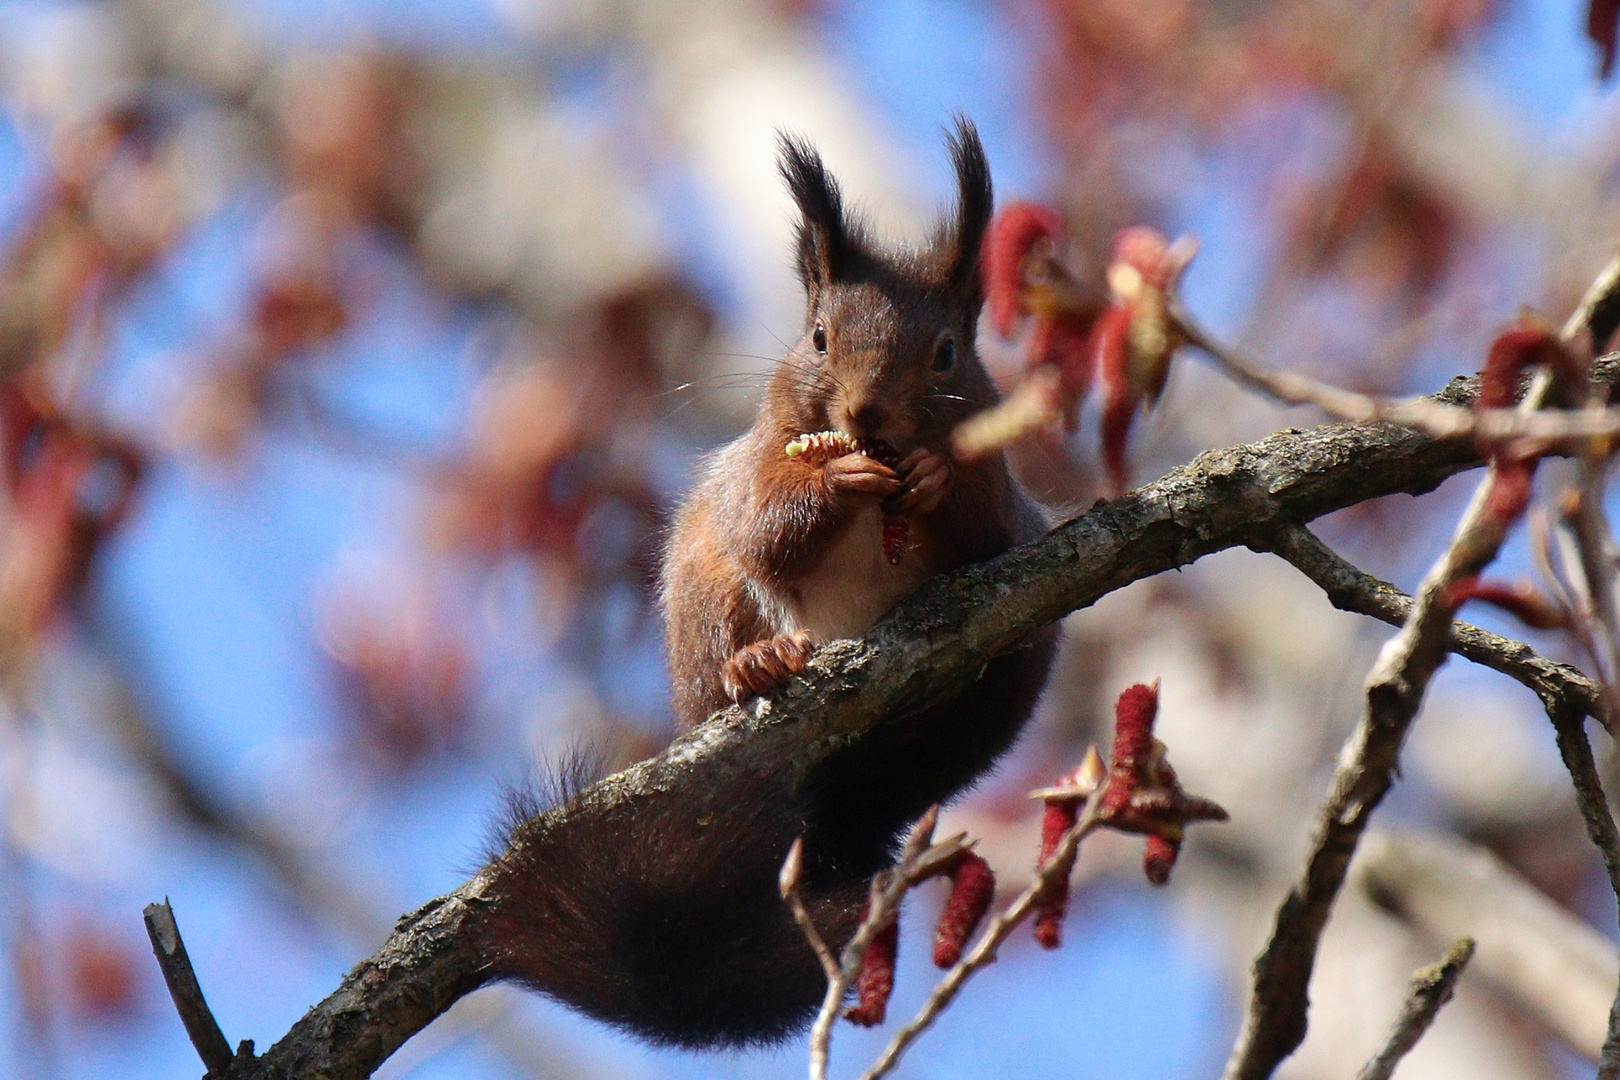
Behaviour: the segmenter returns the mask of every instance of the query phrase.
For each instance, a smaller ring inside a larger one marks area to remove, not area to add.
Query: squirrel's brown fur
[[[793,137],[782,140],[782,173],[802,215],[796,255],[808,302],[806,333],[776,370],[753,428],[709,459],[673,530],[665,559],[662,594],[676,717],[687,728],[736,699],[767,692],[801,670],[813,642],[860,634],[921,580],[1033,539],[1041,523],[997,455],[969,465],[949,462],[949,434],[962,419],[995,403],[996,393],[973,348],[982,292],[978,263],[992,202],[988,168],[975,130],[963,119],[950,142],[960,190],[957,210],[922,252],[882,252],[845,213],[838,187],[813,149]],[[926,809],[972,785],[1014,741],[1035,703],[1050,663],[1053,638],[1050,632],[993,662],[965,692],[840,750],[803,782],[761,774],[700,795],[654,797],[563,829],[521,824],[499,870],[487,946],[492,969],[650,1040],[686,1045],[740,1044],[778,1039],[806,1023],[825,989],[820,967],[776,892],[776,874],[794,838],[807,837],[803,894],[824,935],[838,948],[857,926],[870,876],[891,860],[897,834]],[[798,435],[836,429],[884,452],[894,468],[862,454],[788,456],[783,448]],[[898,567],[884,558],[879,523],[884,512],[910,518],[907,548]]]

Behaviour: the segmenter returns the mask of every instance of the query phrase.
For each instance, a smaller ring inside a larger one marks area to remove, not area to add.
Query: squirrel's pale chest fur
[[[930,575],[915,546],[909,546],[898,564],[890,565],[882,541],[882,514],[875,504],[857,509],[820,561],[805,576],[787,584],[756,586],[768,621],[777,622],[773,632],[791,634],[807,630],[818,642],[862,635],[903,597]]]

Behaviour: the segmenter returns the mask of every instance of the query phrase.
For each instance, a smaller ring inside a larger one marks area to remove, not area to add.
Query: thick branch
[[[1337,423],[1306,431],[1283,431],[1256,443],[1206,453],[1150,485],[1092,510],[1033,543],[926,583],[862,639],[833,642],[815,655],[808,676],[774,699],[722,711],[659,754],[597,784],[569,803],[548,812],[547,828],[569,828],[576,818],[597,817],[653,793],[712,790],[725,775],[755,772],[763,764],[807,771],[854,738],[952,693],[976,676],[988,658],[1016,646],[1038,628],[1135,581],[1243,543],[1268,526],[1304,521],[1387,494],[1428,492],[1448,477],[1481,464],[1471,442],[1437,440],[1393,425]],[[315,1075],[303,1066],[334,1078],[367,1076],[404,1038],[481,980],[445,956],[439,965],[400,962],[419,953],[420,917],[415,917],[248,1071],[237,1068],[232,1077]],[[335,1012],[353,1020],[367,1014],[387,1035],[376,1038],[337,1038],[329,1018]],[[423,910],[450,923],[471,899],[478,879]],[[1471,400],[1475,382],[1457,378],[1439,397],[1452,403]],[[1603,381],[1614,381],[1620,367],[1613,357],[1596,368]],[[452,934],[440,934],[432,941],[447,948]]]
[[[1441,1007],[1451,999],[1457,980],[1476,949],[1473,938],[1464,937],[1456,941],[1441,961],[1415,973],[1401,1014],[1382,1048],[1362,1069],[1356,1080],[1390,1080],[1395,1068],[1433,1023]]]

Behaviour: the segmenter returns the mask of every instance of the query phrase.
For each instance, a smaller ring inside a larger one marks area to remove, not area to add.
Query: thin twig
[[[1503,470],[1493,462],[1463,514],[1445,551],[1421,580],[1403,628],[1383,646],[1366,682],[1366,707],[1340,756],[1327,797],[1319,810],[1305,869],[1278,909],[1273,934],[1254,964],[1253,987],[1242,1028],[1224,1072],[1222,1080],[1268,1080],[1278,1064],[1300,1045],[1307,1030],[1308,988],[1321,936],[1358,843],[1376,807],[1392,785],[1400,748],[1432,677],[1447,656],[1456,606],[1449,592],[1457,579],[1478,573],[1495,559],[1513,520],[1496,509],[1499,486],[1507,483]],[[1606,337],[1596,319],[1611,320],[1615,294],[1620,292],[1619,257],[1607,266],[1561,332],[1566,342],[1585,334]],[[1542,407],[1552,390],[1552,377],[1544,370],[1536,374],[1517,411],[1528,414]]]
[[[1614,675],[1620,668],[1620,657],[1615,653],[1620,646],[1620,611],[1617,607],[1613,542],[1604,506],[1604,495],[1610,470],[1608,461],[1582,457],[1575,503],[1567,517],[1576,542],[1585,595],[1590,598],[1593,618],[1601,632],[1598,639],[1600,670]]]
[[[1574,785],[1578,805],[1590,837],[1601,853],[1612,891],[1620,899],[1620,833],[1608,804],[1585,730],[1583,715],[1573,710],[1548,709],[1559,751]],[[1600,1052],[1598,1080],[1612,1080],[1620,1075],[1620,991],[1618,989],[1610,1010],[1606,1035]]]
[[[781,883],[783,894],[828,973],[828,986],[822,1005],[812,1027],[810,1039],[810,1080],[826,1080],[832,1030],[842,1011],[843,1002],[864,961],[875,938],[895,920],[906,892],[923,878],[918,867],[943,865],[964,850],[964,835],[958,835],[936,845],[931,842],[939,811],[937,805],[924,814],[908,835],[895,866],[874,876],[870,890],[867,909],[859,926],[835,963],[817,931],[797,895],[798,859],[802,857],[802,841],[796,841],[782,870]]]
[[[1337,554],[1304,526],[1288,524],[1277,527],[1251,542],[1251,546],[1274,553],[1298,569],[1324,592],[1331,603],[1339,609],[1366,615],[1396,626],[1403,625],[1411,609],[1412,598],[1394,586],[1364,572]],[[1523,684],[1538,696],[1545,707],[1571,710],[1583,716],[1601,717],[1599,685],[1574,667],[1542,656],[1524,642],[1511,639],[1460,621],[1453,621],[1448,648],[1467,659],[1497,671]]]
[[[228,1042],[206,1002],[183,942],[169,902],[166,898],[162,903],[148,904],[144,910],[144,920],[153,949],[172,999],[192,1043],[209,1073],[223,1073],[231,1064],[233,1055]],[[251,1042],[243,1044],[247,1053],[251,1054]]]
[[[779,876],[779,891],[816,955],[830,983],[840,977],[840,964],[825,942],[804,904],[798,888],[802,870],[803,848],[803,837],[795,840],[784,863]]]
[[[1071,872],[1081,840],[1100,825],[1103,800],[1093,793],[1074,825],[1064,835],[1060,843],[1037,871],[1030,883],[1007,908],[990,921],[970,950],[941,978],[916,1016],[896,1032],[882,1053],[860,1080],[876,1080],[892,1070],[909,1047],[951,1003],[969,978],[996,959],[1000,947],[1017,927],[1028,917],[1041,895],[1056,878]]]
[[[1233,378],[1287,405],[1312,405],[1334,418],[1356,422],[1391,422],[1443,439],[1472,437],[1488,442],[1532,440],[1566,452],[1578,452],[1585,443],[1620,433],[1620,407],[1525,411],[1515,408],[1474,409],[1421,396],[1395,398],[1352,391],[1295,372],[1271,369],[1241,356],[1213,338],[1184,313],[1176,319],[1189,344],[1211,358]]]
[[[1403,1010],[1381,1049],[1360,1071],[1357,1080],[1389,1080],[1396,1066],[1415,1045],[1432,1024],[1441,1007],[1450,1000],[1457,981],[1475,951],[1475,941],[1468,936],[1457,940],[1440,962],[1414,973]]]
[[[1606,936],[1553,901],[1487,850],[1447,835],[1371,830],[1364,841],[1354,869],[1357,883],[1371,900],[1416,931],[1425,942],[1445,943],[1467,933],[1479,943],[1469,970],[1515,1006],[1518,1012],[1541,1024],[1574,1051],[1597,1063],[1605,1034],[1614,987],[1620,979],[1620,958]]]

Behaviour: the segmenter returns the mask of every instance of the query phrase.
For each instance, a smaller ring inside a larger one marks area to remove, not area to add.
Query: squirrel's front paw
[[[932,450],[918,449],[911,452],[900,464],[898,469],[902,492],[896,508],[902,515],[929,514],[937,510],[950,488],[952,480],[952,466],[946,457]]]
[[[806,670],[815,645],[809,633],[801,631],[793,635],[781,635],[754,643],[737,651],[725,664],[722,673],[722,684],[727,695],[739,705],[750,698],[782,687],[794,676]]]
[[[834,495],[863,494],[886,498],[902,491],[901,479],[893,469],[862,453],[856,452],[847,454],[828,462],[825,467],[828,486]]]

